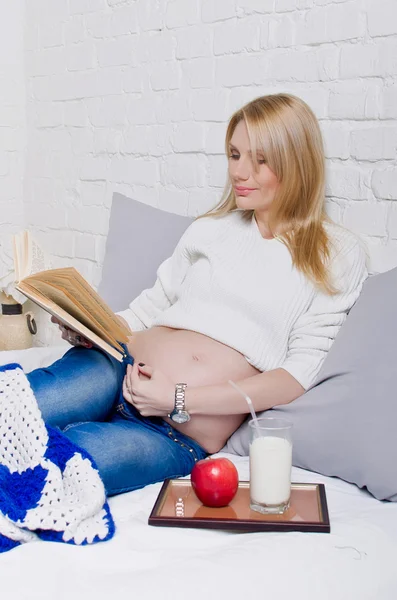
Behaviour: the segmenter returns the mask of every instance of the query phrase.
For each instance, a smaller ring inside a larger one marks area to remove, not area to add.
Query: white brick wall
[[[6,0],[0,0],[0,216],[0,288],[2,287],[1,279],[6,277],[13,271],[11,251],[11,235],[23,227],[23,190],[24,152],[26,144],[25,97],[24,59],[23,52],[23,29],[24,25],[23,0],[16,0],[10,3]]]
[[[331,216],[360,234],[369,248],[371,271],[382,271],[397,265],[397,0],[38,0],[26,3],[25,57],[26,63],[28,138],[25,175],[25,214],[29,223],[59,264],[75,264],[95,285],[99,282],[112,193],[118,190],[150,204],[184,214],[198,214],[217,202],[224,179],[223,139],[228,118],[243,103],[262,94],[283,91],[293,92],[307,101],[318,116],[324,135],[328,165],[327,202]],[[20,88],[9,99],[0,97],[0,122],[9,124],[0,142],[0,180],[8,182],[23,141]]]

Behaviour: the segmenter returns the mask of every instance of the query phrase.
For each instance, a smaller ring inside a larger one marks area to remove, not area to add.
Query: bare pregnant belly
[[[184,382],[189,386],[196,387],[224,383],[229,379],[237,380],[255,375],[260,372],[249,364],[241,353],[231,348],[202,334],[195,332],[164,327],[154,327],[147,330],[133,333],[129,340],[128,349],[136,361],[144,363],[167,374],[175,383]],[[244,419],[245,415],[224,415],[218,416],[194,415],[188,423],[182,424],[177,424],[167,417],[164,418],[176,429],[194,439],[210,453],[218,452],[223,446],[228,438],[238,427]],[[208,403],[212,402],[209,396]]]

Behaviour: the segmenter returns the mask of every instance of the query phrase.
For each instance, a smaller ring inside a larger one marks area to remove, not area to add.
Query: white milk
[[[267,505],[276,505],[281,504],[289,500],[290,496],[292,455],[292,444],[287,440],[283,438],[272,436],[255,438],[250,446],[250,492],[251,502]]]

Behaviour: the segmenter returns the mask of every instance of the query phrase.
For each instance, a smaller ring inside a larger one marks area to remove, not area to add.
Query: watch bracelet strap
[[[187,384],[183,383],[179,383],[175,385],[175,403],[173,411],[170,412],[168,416],[175,412],[180,413],[180,412],[184,412],[186,410],[185,405],[185,390],[187,386]]]

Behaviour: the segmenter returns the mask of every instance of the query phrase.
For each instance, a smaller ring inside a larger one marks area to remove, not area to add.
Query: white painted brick
[[[147,68],[141,67],[132,67],[124,70],[123,75],[123,90],[128,93],[138,93],[142,92],[144,88],[148,90],[149,84],[149,73]]]
[[[8,174],[9,170],[9,153],[5,152],[0,152],[0,177],[4,177]]]
[[[332,199],[334,198],[327,198],[325,205],[326,214],[336,223],[340,223],[342,222],[344,206],[343,201]]]
[[[85,258],[91,260],[96,260],[96,236],[86,233],[82,234],[77,232],[75,235],[75,256],[78,258]]]
[[[203,30],[202,26],[191,26],[191,27],[180,29],[175,32],[175,38],[177,43],[176,52],[176,57],[179,59],[189,59],[201,57],[207,57],[212,56],[213,34],[212,29],[208,27]]]
[[[296,24],[297,18],[296,13],[292,15],[282,15],[274,17],[272,16],[265,25],[266,29],[263,34],[263,38],[260,45],[264,48],[272,47],[270,48],[283,47],[291,47],[295,45],[296,29]],[[265,34],[268,30],[268,35]]]
[[[269,73],[270,77],[277,81],[286,81],[290,80],[301,81],[327,81],[337,79],[338,69],[339,48],[333,46],[318,49],[286,50],[281,50],[269,51],[268,58],[270,66]]]
[[[371,184],[374,195],[378,198],[383,199],[397,200],[397,167],[393,165],[393,167],[385,169],[380,169],[373,172]]]
[[[191,92],[188,90],[176,90],[174,91],[169,91],[157,94],[155,99],[153,100],[155,105],[155,117],[159,123],[164,124],[176,122],[188,121],[192,121],[191,100]]]
[[[334,158],[347,159],[349,156],[349,137],[350,133],[348,127],[342,127],[340,123],[326,122],[322,122],[321,126],[324,142],[325,156],[328,158]]]
[[[69,0],[69,10],[71,15],[80,14],[93,13],[101,10],[106,8],[106,0]]]
[[[106,236],[101,236],[97,235],[95,239],[96,240],[95,259],[98,262],[102,265],[103,264],[106,252],[106,240],[107,242]]]
[[[218,57],[215,62],[215,79],[219,85],[226,87],[231,87],[245,85],[251,85],[257,83],[262,83],[268,79],[268,59],[266,55],[260,55],[242,54],[235,56],[228,56]]]
[[[94,133],[94,151],[96,155],[100,154],[111,155],[115,154],[119,152],[122,139],[122,132],[118,129],[113,129],[109,127],[102,127],[104,128],[97,129]]]
[[[297,35],[296,40],[297,44],[311,44],[326,43],[358,38],[364,34],[365,30],[365,16],[359,3],[353,2],[349,2],[345,4],[333,4],[323,7],[314,8],[306,12],[304,16],[297,22]]]
[[[70,44],[77,43],[84,41],[86,37],[86,31],[84,18],[81,16],[74,16],[68,22],[63,23],[64,33],[64,39],[66,44]]]
[[[0,75],[0,103],[5,105],[10,104],[15,104],[17,99],[23,94],[23,90],[22,86],[18,85],[17,81],[11,79],[9,75]]]
[[[87,127],[83,128],[71,128],[69,131],[71,138],[72,150],[73,154],[78,158],[82,155],[86,155],[94,152],[94,135],[92,130]]]
[[[74,181],[78,176],[80,165],[76,157],[71,157],[71,152],[65,151],[61,152],[52,152],[49,158],[49,171],[50,175],[46,175],[59,179],[70,180]]]
[[[397,119],[397,82],[385,86],[381,92],[381,99],[382,99],[380,111],[380,117],[387,119]]]
[[[313,0],[276,0],[275,5],[275,12],[280,12],[280,13],[284,12],[293,11],[297,9],[311,8],[313,4]],[[325,2],[321,2],[315,1],[316,4],[322,4],[330,2],[334,0],[325,0]],[[343,0],[341,1],[347,1]]]
[[[129,123],[134,124],[150,125],[156,123],[156,117],[155,113],[156,109],[156,104],[153,95],[149,96],[144,96],[137,98],[129,97],[127,109],[127,119]]]
[[[214,55],[220,55],[228,53],[238,53],[246,50],[251,51],[259,50],[260,28],[256,18],[254,19],[245,19],[242,21],[221,23],[216,25],[214,29]]]
[[[189,190],[188,203],[188,216],[196,217],[212,209],[219,203],[221,195],[219,189],[213,190],[207,187],[204,189],[197,189]]]
[[[88,40],[84,42],[68,46],[66,50],[67,62],[67,67],[69,71],[83,71],[94,68],[96,63],[95,48],[94,41]]]
[[[106,96],[102,98],[90,98],[85,101],[87,107],[89,122],[95,127],[108,127],[120,125],[124,125],[126,121],[127,104],[128,100],[127,95],[115,95],[113,96]]]
[[[227,179],[227,160],[226,156],[214,155],[210,155],[207,157],[208,165],[208,174],[209,172],[208,182],[211,187],[218,187],[223,189],[226,183]]]
[[[387,241],[377,238],[372,238],[369,236],[362,235],[361,236],[364,240],[369,252],[369,273],[371,274],[385,272],[397,266],[397,241]]]
[[[368,10],[368,31],[371,36],[394,35],[396,34],[397,13],[397,5],[395,0],[370,0]]]
[[[175,188],[171,189],[162,187],[159,191],[158,207],[169,212],[180,215],[187,216],[188,206],[188,191]]]
[[[126,3],[130,4],[133,2],[135,2],[135,0],[107,0],[108,5],[112,7],[112,6],[116,6],[122,4],[126,4]]]
[[[38,42],[41,47],[44,48],[59,46],[63,45],[64,42],[63,37],[63,30],[62,21],[58,17],[49,19],[46,19],[43,15],[41,17],[38,29]]]
[[[181,73],[181,68],[179,62],[171,61],[159,63],[153,64],[151,68],[150,79],[151,88],[156,91],[177,89],[180,87]]]
[[[25,217],[30,226],[42,228],[57,229],[63,229],[67,227],[66,212],[66,208],[62,206],[56,206],[45,203],[34,202],[36,203],[25,204]]]
[[[107,170],[108,172],[109,159],[106,157],[101,156],[97,157],[83,157],[81,161],[80,172],[80,179],[84,181],[106,181],[108,175]]]
[[[55,74],[66,70],[66,60],[64,52],[62,48],[49,48],[45,49],[26,53],[26,65],[27,71],[30,76],[42,76]]]
[[[204,137],[204,126],[200,123],[180,123],[176,124],[174,133],[171,140],[172,147],[175,152],[202,152],[205,150]]]
[[[21,127],[17,129],[10,127],[0,127],[0,151],[9,151],[24,150],[26,142],[25,137],[25,133]],[[0,196],[1,199],[1,193]]]
[[[38,127],[55,127],[60,126],[64,123],[63,114],[63,105],[58,102],[41,102],[36,104],[35,109],[36,115],[35,122]]]
[[[71,152],[71,144],[69,132],[65,129],[51,128],[46,129],[41,129],[33,130],[30,137],[30,141],[37,150],[41,152],[51,151],[67,152]]]
[[[95,206],[74,206],[69,208],[68,213],[68,225],[70,229],[78,231],[104,235],[107,233],[108,227],[109,211],[103,207]]]
[[[162,32],[154,31],[146,33],[142,33],[137,36],[136,44],[133,48],[133,56],[137,64],[139,64],[150,62],[174,60],[175,55],[176,40],[170,31],[164,30]]]
[[[169,0],[166,10],[165,21],[166,26],[171,29],[195,24],[200,21],[200,12],[199,8],[200,0],[189,0],[187,3],[186,0]]]
[[[390,208],[390,212],[388,222],[388,231],[390,231],[390,237],[395,240],[397,240],[397,203],[393,203],[391,207]]]
[[[373,126],[369,129],[357,130],[351,131],[350,147],[351,155],[359,160],[372,160],[376,161],[382,159],[391,159],[396,158],[397,142],[397,127],[379,127]]]
[[[82,204],[87,206],[96,205],[100,206],[104,204],[104,199],[106,191],[106,182],[100,182],[82,181],[80,184],[80,196]]]
[[[141,31],[158,30],[163,29],[165,22],[166,3],[162,0],[137,0],[137,14],[139,26]]]
[[[110,173],[109,177],[111,181],[147,186],[152,188],[159,180],[159,169],[157,159],[138,158],[133,156],[114,156],[111,161]]]
[[[78,127],[82,127],[88,124],[87,110],[85,105],[82,100],[64,102],[64,124],[67,126]]]
[[[134,33],[138,33],[138,27],[136,5],[134,4],[128,4],[128,5],[115,8],[111,17],[109,33],[111,37]]]
[[[85,26],[90,37],[98,39],[102,39],[110,37],[110,33],[111,19],[109,13],[105,12],[99,12],[90,14],[84,17]]]
[[[201,0],[201,9],[202,21],[205,23],[211,23],[217,21],[221,21],[236,16],[236,9],[233,0],[216,0],[216,3],[212,0]]]
[[[364,184],[364,178],[363,174],[358,167],[353,167],[333,165],[332,164],[328,166],[327,176],[327,188],[326,192],[328,196],[350,200],[358,200],[367,198]]]
[[[69,14],[68,0],[36,0],[33,2],[26,2],[25,5],[26,16],[28,17],[29,21],[33,20],[34,22],[41,15],[51,16],[63,19],[67,18]]]
[[[24,47],[25,51],[37,50],[39,48],[38,33],[38,28],[39,30],[38,24],[34,22],[29,20],[27,15],[25,15],[25,20],[23,36],[24,42]]]
[[[352,81],[334,83],[330,89],[329,112],[330,118],[341,119],[360,119],[377,118],[379,109],[378,94],[378,84],[375,82]]]
[[[119,38],[108,40],[98,40],[96,43],[96,47],[98,62],[100,67],[124,65],[130,65],[132,58],[132,44],[130,36],[123,36]]]
[[[121,143],[120,151],[124,154],[133,153],[141,155],[148,154],[152,156],[162,156],[172,151],[170,140],[172,134],[171,129],[171,125],[154,125],[149,128],[142,125],[135,125],[123,132],[123,139]]]
[[[63,257],[74,258],[74,243],[75,233],[71,231],[57,230],[58,231],[49,230],[41,232],[40,241],[49,253],[53,254],[57,254]]]
[[[161,181],[166,185],[174,185],[181,188],[200,187],[204,187],[206,173],[204,157],[199,155],[188,155],[172,154],[165,157],[161,166],[162,172]]]
[[[199,88],[210,88],[214,87],[214,79],[215,73],[214,62],[212,58],[198,58],[196,59],[192,59],[188,61],[184,61],[182,65],[183,73],[183,77],[188,80],[188,86],[194,89]]]
[[[359,234],[362,233],[369,235],[381,236],[386,235],[386,228],[387,206],[385,203],[378,203],[370,204],[367,202],[350,202],[346,208],[343,217],[343,224],[349,229]]]
[[[350,44],[342,48],[341,53],[341,78],[347,78],[396,75],[397,71],[397,38],[390,38],[384,40],[376,39],[367,44]]]
[[[226,123],[211,123],[206,126],[205,145],[205,149],[208,154],[218,154],[225,155],[225,140],[227,125]]]
[[[219,89],[221,90],[198,90],[191,93],[191,113],[196,121],[225,121],[227,117],[227,113],[228,95],[226,90]]]
[[[124,78],[128,70],[126,72],[123,67],[108,67],[106,68],[102,68],[96,73],[92,83],[92,92],[85,96],[102,96],[123,94],[122,93],[129,90],[124,88]]]
[[[275,6],[277,7],[279,0],[239,0],[236,7],[237,13],[239,17],[244,17],[245,15],[270,13],[273,12]]]

